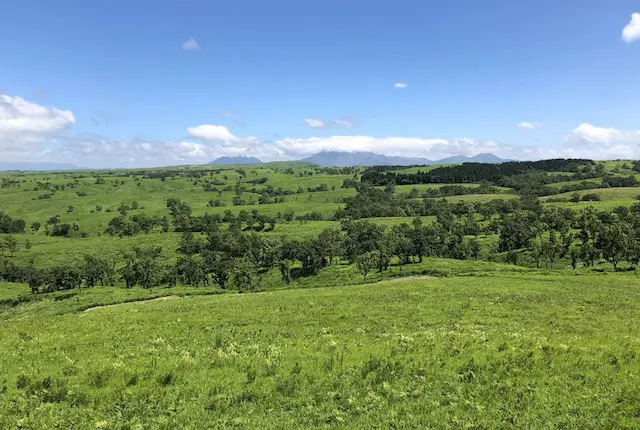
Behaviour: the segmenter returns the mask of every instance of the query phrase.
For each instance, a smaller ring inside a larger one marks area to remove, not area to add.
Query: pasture
[[[0,359],[1,363],[0,427],[5,428],[102,428],[316,428],[385,426],[403,428],[633,428],[638,426],[638,334],[640,284],[635,276],[532,274],[416,279],[356,286],[279,291],[261,294],[190,296],[170,300],[130,303],[83,312],[68,305],[74,298],[26,303],[11,318],[1,318]]]

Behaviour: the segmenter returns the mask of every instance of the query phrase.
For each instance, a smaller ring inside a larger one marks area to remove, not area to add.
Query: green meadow
[[[532,274],[416,279],[353,286],[287,290],[259,294],[185,295],[166,300],[128,303],[85,311],[75,308],[74,297],[56,301],[50,298],[21,305],[21,311],[1,319],[0,427],[36,429],[48,428],[354,428],[636,428],[640,423],[637,412],[640,390],[637,382],[639,345],[638,334],[640,284],[635,276]]]
[[[623,253],[615,266],[605,252],[593,261],[573,260],[569,251],[546,258],[557,233],[544,231],[531,245],[502,250],[506,222],[520,207],[504,215],[465,211],[496,203],[500,207],[532,204],[523,189],[496,187],[496,193],[424,198],[420,194],[449,184],[428,183],[374,188],[396,204],[442,204],[451,214],[362,217],[363,224],[384,227],[387,241],[402,250],[393,237],[408,229],[452,223],[450,231],[461,225],[465,232],[443,238],[443,255],[393,253],[383,269],[340,248],[335,258],[312,273],[303,273],[304,262],[293,261],[289,280],[275,264],[252,274],[251,289],[233,288],[213,282],[198,285],[161,283],[151,288],[127,287],[119,276],[112,285],[32,292],[29,282],[0,282],[0,428],[32,429],[371,428],[523,428],[639,428],[640,284],[633,258]],[[25,220],[25,233],[0,234],[0,242],[5,244],[0,259],[6,267],[29,266],[39,270],[82,265],[88,255],[112,261],[121,274],[124,256],[135,248],[159,247],[162,267],[181,261],[184,235],[176,229],[167,200],[175,198],[188,205],[192,216],[268,216],[274,227],[244,233],[288,243],[312,241],[324,232],[350,228],[341,211],[362,197],[352,183],[359,181],[364,169],[335,170],[283,163],[251,166],[152,169],[135,171],[1,172],[0,209],[8,217]],[[604,187],[601,178],[594,178],[592,189],[538,196],[539,208],[592,209],[607,212],[636,204],[640,186]],[[167,231],[157,228],[132,235],[107,233],[107,227],[120,213],[170,219]],[[629,162],[606,162],[601,169],[609,175],[629,176]],[[577,247],[580,229],[574,225],[563,232]],[[581,184],[576,180],[544,184],[551,190]],[[73,225],[66,237],[53,235],[55,224]],[[599,201],[570,201],[574,195],[598,194]],[[380,203],[364,199],[364,213]],[[275,198],[264,200],[265,190],[279,190]],[[410,174],[435,167],[398,169]],[[460,184],[472,192],[481,183]],[[204,241],[213,237],[198,231],[195,237]],[[231,221],[221,221],[220,229],[230,228]]]

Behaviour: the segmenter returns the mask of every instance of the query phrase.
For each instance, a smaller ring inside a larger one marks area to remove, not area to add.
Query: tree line
[[[578,159],[553,159],[549,160],[516,162],[507,162],[499,164],[475,163],[466,163],[454,166],[443,166],[427,171],[419,171],[415,173],[405,173],[393,171],[398,168],[391,169],[387,166],[378,166],[367,169],[361,176],[361,181],[375,185],[385,185],[392,183],[399,185],[435,183],[476,183],[484,181],[490,182],[505,187],[505,178],[533,172],[570,172],[581,173],[585,171],[591,171],[591,167],[595,165],[594,160]],[[563,174],[563,180],[572,180]],[[580,176],[581,180],[585,176]]]
[[[212,220],[202,232],[184,231],[178,249],[176,263],[168,263],[161,247],[133,247],[117,262],[100,256],[86,255],[81,264],[64,264],[49,268],[18,265],[9,257],[0,258],[0,275],[4,280],[29,283],[34,294],[75,288],[122,283],[129,288],[136,286],[150,288],[160,285],[216,285],[223,289],[251,290],[258,287],[267,273],[277,269],[283,282],[288,283],[297,278],[314,275],[324,268],[341,262],[355,265],[365,279],[372,269],[383,273],[393,264],[402,265],[421,261],[426,257],[461,259],[481,259],[519,264],[526,258],[537,266],[545,262],[551,265],[564,258],[575,268],[580,263],[591,267],[603,259],[617,268],[623,260],[633,267],[640,263],[640,203],[629,208],[622,207],[610,212],[587,208],[579,212],[563,208],[533,209],[517,209],[512,212],[490,217],[485,223],[478,222],[474,213],[456,215],[446,211],[438,213],[434,222],[424,223],[420,218],[388,228],[368,221],[346,218],[341,221],[340,228],[327,228],[316,236],[305,239],[260,235],[253,231],[242,231],[236,222],[225,226]],[[480,237],[497,234],[497,243],[481,242]]]

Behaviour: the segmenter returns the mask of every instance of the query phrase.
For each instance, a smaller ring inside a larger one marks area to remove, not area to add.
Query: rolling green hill
[[[439,183],[425,182],[423,173],[441,168],[325,168],[296,162],[237,166],[185,166],[151,169],[57,172],[9,172],[0,174],[0,370],[0,428],[373,428],[637,428],[640,424],[636,410],[640,393],[636,379],[640,283],[635,270],[640,260],[640,218],[636,204],[640,189],[629,162],[586,163],[566,169],[563,161],[552,161],[553,171],[522,171],[490,181],[466,182],[467,167],[437,176]],[[371,185],[361,178],[385,179],[385,172],[400,173],[405,183]],[[484,165],[473,177],[496,173]]]

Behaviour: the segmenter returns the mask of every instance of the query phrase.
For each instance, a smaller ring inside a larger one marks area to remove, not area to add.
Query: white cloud
[[[325,122],[319,119],[309,118],[305,118],[304,123],[309,127],[318,129],[325,128]]]
[[[283,154],[289,159],[302,158],[323,151],[343,151],[350,152],[369,151],[387,155],[410,156],[415,156],[431,158],[441,158],[452,155],[473,155],[484,152],[494,152],[509,148],[506,145],[490,141],[480,141],[466,138],[456,139],[429,139],[406,137],[378,137],[358,135],[337,135],[324,138],[314,137],[305,139],[299,138],[288,138],[275,141],[271,146],[274,153]]]
[[[325,121],[321,119],[313,118],[306,118],[304,121],[305,125],[311,128],[316,129],[344,128],[349,129],[353,127],[353,125],[347,118],[342,118],[330,121]]]
[[[182,49],[186,51],[198,51],[201,49],[199,45],[196,40],[192,37],[186,41],[182,43]]]
[[[599,127],[588,123],[582,123],[568,134],[565,139],[567,142],[575,144],[590,144],[601,143],[605,144],[626,143],[640,143],[640,131],[622,130],[614,128]]]
[[[187,128],[190,138],[176,141],[130,140],[116,140],[94,135],[70,135],[62,132],[76,123],[73,112],[29,102],[23,99],[0,94],[0,159],[4,161],[55,162],[67,162],[90,167],[145,167],[184,164],[204,164],[221,155],[241,155],[254,156],[265,161],[300,159],[321,151],[369,151],[387,155],[410,156],[437,159],[453,155],[473,155],[490,152],[504,158],[533,159],[564,157],[606,159],[619,158],[640,159],[640,130],[629,130],[596,126],[589,123],[580,124],[568,133],[562,145],[526,147],[507,144],[491,140],[435,138],[396,136],[385,137],[362,135],[340,134],[324,137],[299,138],[295,136],[268,141],[261,140],[253,136],[238,136],[223,125],[205,124]],[[330,120],[307,118],[304,123],[313,129],[341,128],[350,129],[353,124],[346,118]],[[541,126],[537,122],[523,122],[517,125],[527,131]]]
[[[349,121],[345,119],[338,119],[333,121],[336,126],[349,129],[353,127],[353,124]]]
[[[522,129],[529,130],[533,130],[539,128],[541,125],[539,123],[533,122],[521,122],[517,125]]]
[[[225,126],[219,125],[201,125],[196,127],[189,127],[187,130],[190,135],[196,138],[208,141],[212,141],[233,142],[240,140],[230,132]]]
[[[76,119],[71,111],[58,109],[29,102],[20,97],[13,97],[0,94],[0,148],[23,148],[29,145],[38,145],[46,138],[75,124]]]
[[[68,110],[62,110],[55,108],[51,108],[29,102],[19,97],[11,97],[7,95],[0,95],[0,133],[27,133],[46,134],[56,132],[75,124],[75,118],[72,112]]]
[[[405,82],[399,81],[401,82],[397,82],[394,84],[394,88],[401,89],[407,88],[408,86]]]
[[[167,146],[173,154],[175,158],[176,157],[183,159],[199,159],[197,158],[205,159],[208,157],[207,148],[205,145],[199,143],[189,142],[184,141],[182,142],[172,143],[168,143]]]
[[[626,25],[622,31],[622,39],[627,43],[631,43],[635,41],[640,40],[640,13],[633,13],[630,22]]]
[[[212,160],[214,153],[211,146],[200,143],[185,141],[162,141],[132,140],[114,141],[98,136],[81,136],[65,140],[63,148],[47,156],[47,161],[53,157],[62,158],[66,161],[70,161],[76,164],[91,167],[149,167],[182,164],[204,164]]]

